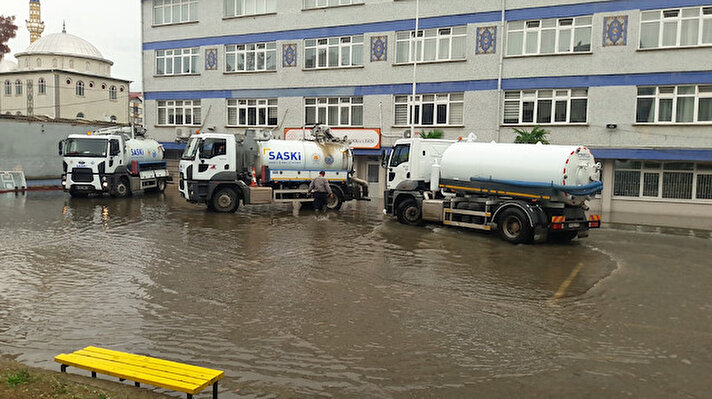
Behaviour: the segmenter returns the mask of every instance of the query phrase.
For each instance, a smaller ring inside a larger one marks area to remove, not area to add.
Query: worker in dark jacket
[[[314,199],[313,207],[315,211],[322,211],[326,205],[328,197],[333,197],[333,194],[327,179],[325,177],[325,171],[320,171],[318,176],[312,181],[308,189],[308,193],[313,193]]]

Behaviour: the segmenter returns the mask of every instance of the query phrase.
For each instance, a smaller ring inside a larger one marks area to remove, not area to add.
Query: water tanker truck
[[[193,203],[205,203],[210,210],[221,212],[236,212],[240,202],[244,204],[302,203],[314,201],[307,193],[309,184],[323,169],[334,195],[327,204],[327,209],[338,210],[345,201],[368,199],[368,183],[353,175],[353,153],[347,141],[333,137],[327,127],[317,125],[312,130],[313,140],[273,140],[271,132],[249,129],[244,134],[220,133],[199,133],[191,136],[181,159],[179,168],[180,174],[179,190],[182,197]]]
[[[63,156],[63,165],[62,184],[64,191],[75,197],[83,197],[92,194],[108,193],[112,196],[123,197],[147,190],[155,190],[161,192],[165,190],[167,182],[171,180],[163,156],[163,147],[156,141],[144,137],[145,131],[139,128],[129,127],[112,127],[82,134],[74,134],[59,142],[59,154]]]
[[[388,171],[385,199],[385,213],[396,216],[401,223],[413,225],[430,222],[479,230],[496,230],[503,240],[513,243],[543,242],[548,239],[567,240],[586,237],[589,229],[600,227],[600,215],[586,215],[586,201],[603,187],[600,181],[600,163],[596,163],[590,151],[585,146],[479,143],[472,136],[467,139],[458,141],[413,138],[397,140],[390,157],[383,162]]]

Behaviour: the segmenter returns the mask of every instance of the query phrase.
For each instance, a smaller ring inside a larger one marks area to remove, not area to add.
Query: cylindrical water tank
[[[456,142],[445,150],[441,162],[441,179],[469,181],[473,178],[478,179],[504,181],[548,184],[556,186],[579,187],[600,181],[600,166],[596,164],[593,155],[586,147],[580,146],[484,143]],[[571,196],[562,192],[560,196],[552,199],[578,204],[587,198],[579,197],[572,201]]]
[[[134,138],[126,141],[126,151],[129,156],[129,161],[135,160],[139,162],[156,161],[162,161],[164,153],[163,147],[156,141],[151,139],[138,139]]]
[[[270,140],[259,143],[259,157],[256,171],[260,170],[262,166],[266,166],[273,170],[311,170],[316,171],[325,170],[343,170],[351,172],[353,167],[353,159],[352,152],[346,143],[319,143],[315,141],[280,140]]]

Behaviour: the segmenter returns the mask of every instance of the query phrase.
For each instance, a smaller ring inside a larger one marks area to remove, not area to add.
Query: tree
[[[7,16],[0,15],[0,61],[5,54],[10,52],[10,48],[6,44],[8,41],[16,36],[17,25],[14,24],[15,16]]]
[[[515,143],[526,144],[535,144],[539,142],[543,144],[550,144],[546,137],[549,133],[549,131],[538,126],[536,126],[529,132],[523,129],[514,129],[515,133],[517,133],[517,136],[514,141]]]
[[[421,138],[426,139],[440,139],[444,136],[444,132],[443,131],[439,129],[434,129],[436,130],[431,130],[426,133],[424,131],[420,133]]]

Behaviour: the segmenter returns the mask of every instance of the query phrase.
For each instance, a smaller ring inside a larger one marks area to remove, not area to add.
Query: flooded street
[[[592,232],[589,238],[565,244],[513,246],[493,235],[437,226],[409,227],[383,216],[378,203],[347,203],[340,212],[321,216],[283,206],[243,206],[234,214],[216,214],[178,198],[174,185],[163,195],[148,194],[124,200],[107,198],[72,199],[60,192],[32,192],[24,196],[0,195],[0,352],[32,365],[59,370],[52,357],[90,345],[143,354],[224,370],[227,376],[220,383],[220,398],[471,398],[603,397],[702,398],[712,393],[712,238],[704,233],[686,235],[609,228]]]

